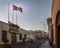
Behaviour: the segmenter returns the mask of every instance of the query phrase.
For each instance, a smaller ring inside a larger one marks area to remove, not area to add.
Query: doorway
[[[16,43],[16,33],[11,33],[11,43]]]
[[[60,48],[60,10],[57,15],[56,22],[56,42],[57,48]]]

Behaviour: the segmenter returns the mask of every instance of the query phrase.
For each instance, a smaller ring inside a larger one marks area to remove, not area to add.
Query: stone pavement
[[[37,41],[36,41],[32,43],[28,43],[27,45],[23,46],[22,45],[18,43],[14,44],[11,44],[11,48],[38,48],[43,42],[44,44],[44,40],[39,40]]]
[[[32,43],[28,43],[27,45],[23,46],[19,43],[13,44],[12,43],[11,48],[51,48],[50,45],[49,41],[47,40],[40,40],[36,41]]]
[[[38,47],[41,48],[51,48],[50,45],[49,41],[47,40],[45,43]]]

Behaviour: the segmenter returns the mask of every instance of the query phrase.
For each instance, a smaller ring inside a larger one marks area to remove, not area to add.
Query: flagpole
[[[9,22],[9,0],[8,2],[8,24]]]
[[[14,10],[12,10],[12,23],[14,23]]]
[[[16,11],[16,26],[17,24],[17,9]]]

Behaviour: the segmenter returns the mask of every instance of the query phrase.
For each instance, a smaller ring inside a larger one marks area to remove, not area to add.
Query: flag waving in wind
[[[14,5],[13,6],[13,10],[16,10],[16,12],[18,7]]]
[[[21,12],[23,12],[21,6],[20,8],[19,6],[17,10]]]
[[[16,25],[17,23],[17,13],[18,15],[17,11],[22,12],[23,12],[21,7],[17,7],[16,5],[13,5],[13,10],[12,15],[13,13],[12,18],[12,24],[14,22],[13,18],[14,20],[14,13],[16,13]],[[15,11],[17,12],[14,12]]]
[[[21,7],[16,7],[18,6],[13,5],[13,10],[20,11],[18,12],[23,12]]]

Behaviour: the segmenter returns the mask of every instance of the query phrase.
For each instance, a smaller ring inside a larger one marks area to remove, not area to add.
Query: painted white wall
[[[19,34],[15,35],[17,36],[17,42],[20,42],[19,38]]]
[[[11,42],[11,33],[8,32],[7,35],[7,37],[9,41],[10,44]]]
[[[4,30],[8,32],[8,25],[5,23],[0,22],[0,44],[4,44],[4,42],[2,40],[2,30]]]

